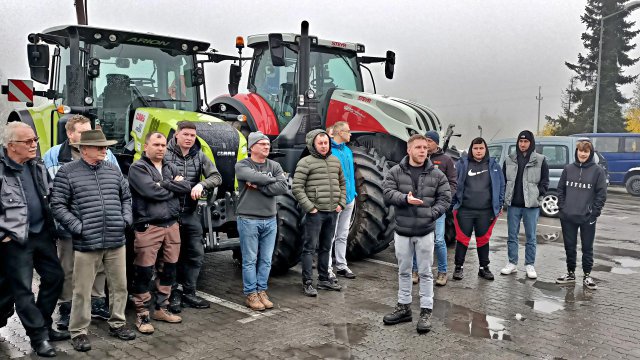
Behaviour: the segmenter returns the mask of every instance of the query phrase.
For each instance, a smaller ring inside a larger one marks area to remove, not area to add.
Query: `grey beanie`
[[[426,137],[432,140],[437,144],[439,144],[440,140],[438,132],[432,130],[425,132],[425,137]]]
[[[253,145],[262,140],[269,140],[269,138],[261,132],[260,131],[256,131],[249,134],[248,139],[248,149],[250,150]]]

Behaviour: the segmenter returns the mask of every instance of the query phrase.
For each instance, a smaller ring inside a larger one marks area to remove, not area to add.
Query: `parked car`
[[[607,161],[611,184],[620,185],[624,185],[629,193],[634,196],[640,196],[640,133],[586,133],[580,134],[570,135],[576,137],[586,137],[591,139],[598,151]]]
[[[557,217],[559,210],[557,204],[558,200],[557,191],[558,182],[565,165],[575,162],[575,153],[576,143],[580,140],[586,138],[567,136],[548,136],[535,138],[536,146],[536,152],[545,156],[549,169],[550,182],[548,191],[541,203],[541,212],[544,216],[551,217]],[[488,145],[489,154],[502,166],[507,156],[516,151],[517,141],[515,137],[492,141]],[[607,174],[607,184],[609,178],[606,159],[596,150],[595,161],[599,166],[602,166]]]

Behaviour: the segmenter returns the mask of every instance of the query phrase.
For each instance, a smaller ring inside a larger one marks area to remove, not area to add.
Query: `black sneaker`
[[[316,297],[318,293],[316,289],[313,287],[313,283],[310,279],[303,284],[303,292],[305,296],[314,297]]]
[[[136,338],[136,333],[126,325],[123,325],[122,327],[116,328],[109,327],[109,335],[119,338],[119,339],[127,341],[128,340],[132,340]]]
[[[59,306],[58,311],[60,315],[59,319],[56,323],[57,328],[60,330],[68,330],[70,319],[71,306],[71,302],[63,302],[59,304]]]
[[[494,280],[494,276],[489,269],[489,267],[488,266],[484,266],[479,268],[478,276],[487,280],[491,280],[490,281]]]
[[[566,274],[558,278],[557,278],[555,282],[558,284],[562,284],[575,283],[575,272],[567,272]]]
[[[583,285],[584,287],[589,289],[591,290],[595,290],[597,289],[597,285],[593,279],[590,275],[590,273],[586,273],[584,274]]]
[[[463,267],[461,266],[455,266],[453,277],[454,280],[462,280],[464,276],[463,271]]]
[[[400,304],[399,302],[392,312],[388,314],[383,317],[383,323],[386,325],[394,325],[403,322],[412,322],[412,312],[409,304]]]
[[[419,319],[417,323],[416,329],[418,333],[426,333],[430,331],[432,326],[431,322],[432,310],[432,309],[425,308],[421,308],[420,315]]]
[[[183,304],[182,301],[182,291],[176,289],[171,291],[171,296],[170,294],[169,301],[168,310],[174,314],[181,313]]]
[[[65,331],[57,331],[52,328],[48,329],[49,340],[54,342],[59,341],[67,340],[71,338],[69,331],[63,330]]]
[[[106,298],[91,298],[91,317],[97,319],[108,320],[110,317],[110,313],[108,308],[106,304]]]
[[[81,334],[71,339],[72,345],[75,350],[81,352],[86,352],[90,350],[91,350],[91,343],[87,335],[83,334]]]
[[[356,277],[356,275],[348,268],[344,268],[346,269],[340,269],[336,271],[336,274],[339,276],[346,277],[344,278],[351,279],[355,279]]]
[[[210,303],[204,299],[198,296],[194,293],[183,293],[182,298],[182,303],[184,307],[188,307],[192,308],[201,309],[210,308]]]
[[[317,288],[320,289],[326,290],[341,291],[342,287],[342,286],[338,284],[337,279],[336,281],[330,280],[321,281],[319,280],[317,284]]]

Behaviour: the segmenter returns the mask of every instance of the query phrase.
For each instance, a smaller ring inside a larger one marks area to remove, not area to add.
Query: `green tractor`
[[[29,102],[26,109],[12,111],[7,122],[20,121],[31,125],[40,139],[39,155],[66,139],[65,123],[72,114],[82,114],[90,118],[93,126],[101,128],[107,138],[119,141],[111,149],[117,157],[123,173],[127,174],[130,164],[141,156],[145,137],[149,132],[159,131],[171,139],[180,120],[188,120],[197,124],[198,144],[205,154],[214,161],[223,179],[223,184],[201,201],[199,209],[205,229],[204,243],[206,251],[239,250],[236,225],[234,193],[237,186],[235,178],[235,163],[247,156],[246,139],[242,134],[222,119],[202,111],[206,98],[204,70],[204,63],[238,59],[208,51],[209,43],[152,34],[75,25],[50,28],[39,33],[29,35],[27,48],[31,77],[36,82],[50,85],[47,91],[35,91],[34,95],[50,99],[45,105],[34,107]],[[50,46],[54,51],[50,57]]]

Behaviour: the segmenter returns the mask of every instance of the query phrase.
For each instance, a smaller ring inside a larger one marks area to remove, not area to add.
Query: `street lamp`
[[[595,106],[594,112],[593,131],[595,133],[597,133],[598,123],[599,101],[600,93],[601,71],[602,51],[603,41],[603,37],[604,21],[609,18],[619,14],[625,11],[631,11],[636,9],[640,7],[640,0],[634,0],[636,1],[631,1],[623,5],[621,10],[618,11],[603,17],[601,17],[600,24],[599,52],[598,62],[597,79],[596,89]]]

